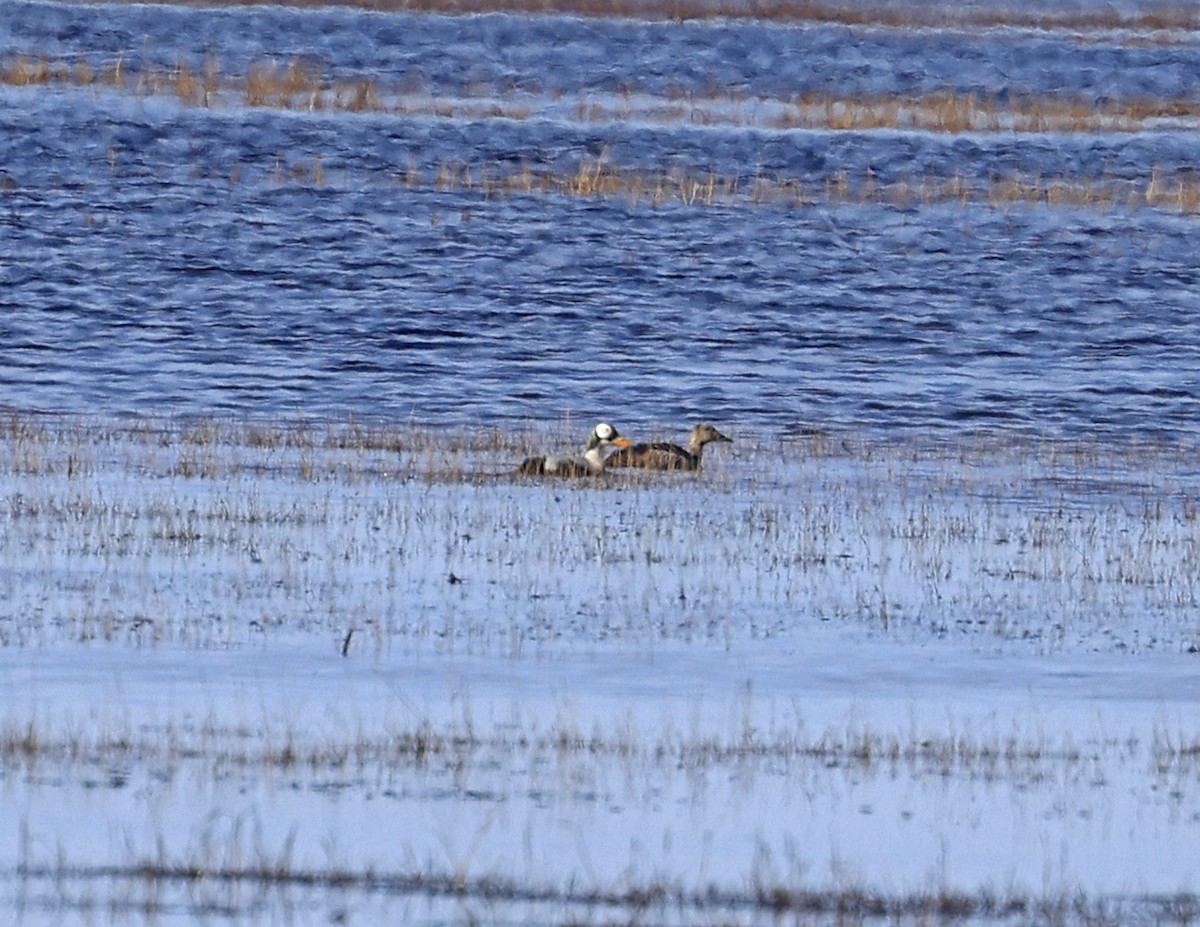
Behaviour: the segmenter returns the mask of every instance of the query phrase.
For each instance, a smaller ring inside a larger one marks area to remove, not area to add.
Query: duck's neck
[[[587,449],[584,455],[584,459],[589,468],[594,472],[601,472],[604,468],[604,452],[601,444]]]

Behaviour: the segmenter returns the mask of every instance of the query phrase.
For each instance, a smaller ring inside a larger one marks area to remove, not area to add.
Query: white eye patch
[[[602,440],[611,440],[616,434],[615,428],[607,423],[601,423],[596,426],[594,434]]]

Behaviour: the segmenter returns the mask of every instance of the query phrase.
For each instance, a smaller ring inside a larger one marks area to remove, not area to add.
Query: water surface
[[[953,434],[980,426],[1070,432],[1192,434],[1200,393],[1194,218],[1165,210],[856,202],[694,205],[552,195],[485,197],[480,191],[401,183],[404,170],[435,173],[439,164],[533,165],[567,174],[593,158],[648,172],[682,169],[739,177],[761,172],[819,184],[837,172],[896,179],[1006,174],[1129,179],[1190,166],[1196,133],[935,135],[917,132],[830,132],[548,118],[513,120],[193,107],[168,98],[70,86],[0,87],[0,165],[7,187],[0,199],[0,407],[72,413],[356,417],[451,425],[600,415],[631,424],[712,421],[771,432],[822,427],[940,430]],[[218,63],[223,73],[302,54],[328,75],[359,74],[432,94],[681,94],[732,88],[741,94],[976,92],[1172,97],[1189,93],[1200,50],[1193,43],[1079,42],[1068,34],[991,30],[978,33],[725,23],[664,24],[526,17],[412,17],[341,10],[216,9],[16,3],[0,26],[0,51],[143,68]]]

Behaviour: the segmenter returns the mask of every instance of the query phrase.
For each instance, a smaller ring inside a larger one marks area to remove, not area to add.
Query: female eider
[[[701,469],[701,457],[704,446],[711,442],[733,442],[707,422],[691,428],[687,448],[668,442],[656,442],[636,445],[615,453],[605,461],[605,467],[632,467],[659,470],[676,470],[695,471]]]
[[[603,422],[596,425],[589,437],[583,458],[556,456],[541,456],[524,459],[517,471],[523,475],[548,475],[566,477],[594,476],[603,473],[606,463],[604,456],[604,449],[611,446],[628,449],[631,445],[628,439],[621,437],[612,425]]]

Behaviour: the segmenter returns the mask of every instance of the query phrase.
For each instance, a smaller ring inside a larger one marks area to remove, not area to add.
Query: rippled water
[[[695,205],[547,195],[487,198],[477,191],[398,182],[399,173],[446,163],[532,165],[568,173],[590,156],[649,171],[679,167],[745,177],[762,170],[819,182],[837,171],[891,178],[1005,173],[1130,178],[1192,164],[1197,134],[1181,129],[1125,134],[938,135],[916,132],[830,132],[551,118],[512,120],[192,107],[168,98],[68,85],[0,88],[0,408],[67,412],[355,416],[447,424],[602,415],[633,424],[711,419],[732,428],[778,431],[822,426],[961,430],[980,426],[1191,435],[1200,402],[1196,218],[1160,210],[934,204]],[[706,92],[713,87],[754,94],[964,91],[1169,98],[1191,94],[1200,59],[1195,39],[1161,45],[1008,30],[977,33],[717,23],[661,24],[499,16],[451,18],[269,8],[215,10],[7,3],[0,54],[49,54],[102,67],[120,58],[132,68],[215,61],[232,74],[263,58],[313,57],[329,75],[364,74],[435,95],[514,89],[539,94]],[[291,170],[321,162],[321,182]]]

